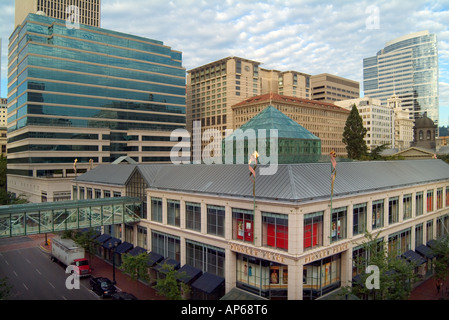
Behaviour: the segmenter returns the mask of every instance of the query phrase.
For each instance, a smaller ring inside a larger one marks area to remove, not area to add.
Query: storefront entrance
[[[274,300],[283,299],[281,300],[287,299],[288,279],[288,266],[257,258],[241,254],[237,254],[237,287],[265,298]]]

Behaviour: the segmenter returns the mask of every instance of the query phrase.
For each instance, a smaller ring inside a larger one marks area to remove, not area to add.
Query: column
[[[230,291],[232,289],[236,287],[236,277],[237,279],[236,270],[237,269],[236,262],[236,253],[227,248],[225,251],[225,291],[226,293]]]
[[[292,263],[288,265],[288,300],[303,300],[303,263],[295,262],[297,263]]]

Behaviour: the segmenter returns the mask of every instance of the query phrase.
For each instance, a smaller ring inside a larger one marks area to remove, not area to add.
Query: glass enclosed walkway
[[[114,198],[109,198],[40,203],[4,206],[0,206],[0,238],[52,232],[115,224],[130,223],[140,221],[142,203],[140,199],[128,197],[116,197]]]

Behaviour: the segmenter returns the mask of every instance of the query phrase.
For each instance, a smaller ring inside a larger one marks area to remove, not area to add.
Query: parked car
[[[138,300],[137,297],[130,293],[125,292],[121,291],[122,292],[118,292],[111,295],[113,296],[111,296],[113,300]]]
[[[103,298],[106,298],[117,292],[117,289],[112,282],[112,281],[107,278],[103,277],[91,277],[90,281],[91,289],[96,293]]]

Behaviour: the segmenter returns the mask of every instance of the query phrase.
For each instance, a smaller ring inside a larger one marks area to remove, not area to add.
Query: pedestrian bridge
[[[138,222],[141,215],[142,203],[140,199],[129,197],[115,197],[113,198],[108,198],[39,203],[24,204],[16,205],[0,206],[0,238],[35,234],[50,233],[58,231],[72,230],[89,227],[97,227],[107,225]]]

